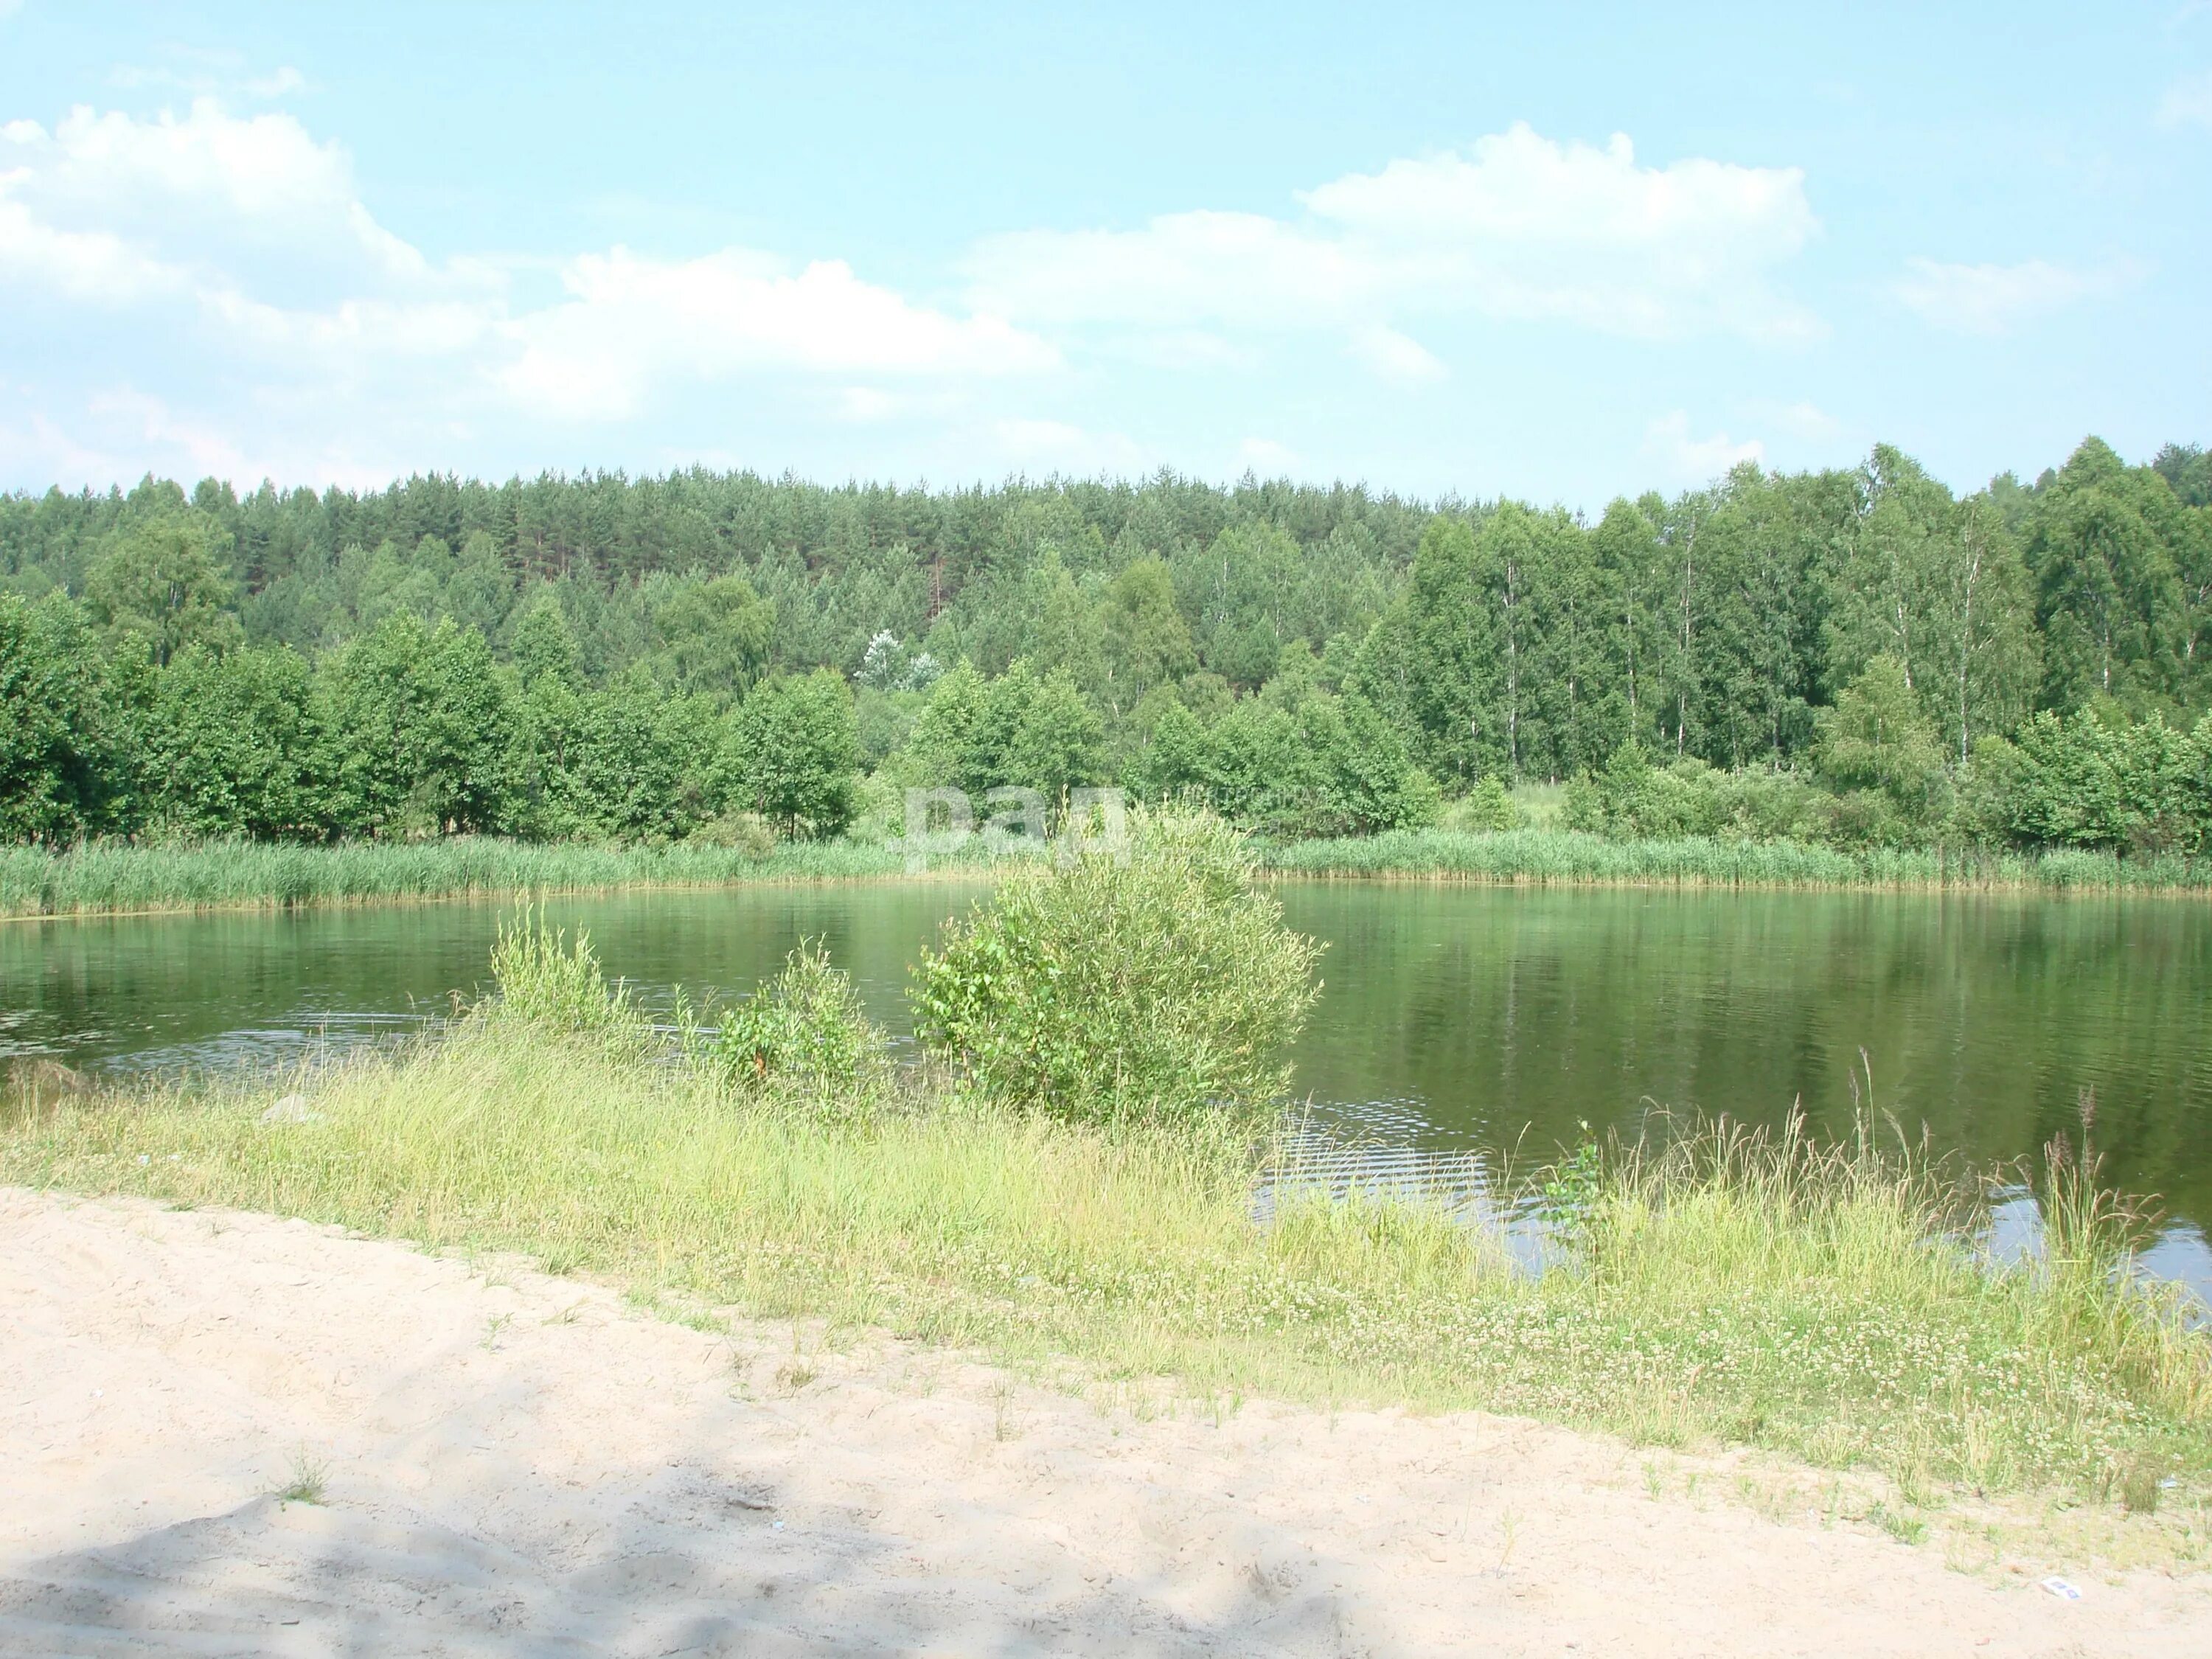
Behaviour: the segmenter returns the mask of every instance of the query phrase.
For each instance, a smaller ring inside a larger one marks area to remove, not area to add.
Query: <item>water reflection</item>
[[[1295,1059],[1314,1127],[1340,1141],[1542,1161],[1578,1137],[1580,1122],[1634,1137],[1662,1110],[1722,1112],[1748,1123],[1776,1123],[1799,1101],[1816,1133],[1849,1133],[1861,1048],[1871,1058],[1875,1108],[1978,1164],[2031,1158],[2050,1136],[2074,1128],[2076,1092],[2094,1086],[2107,1176],[2132,1190],[2160,1193],[2176,1218],[2158,1260],[2199,1261],[2212,1192],[2212,907],[2197,900],[1518,890],[1416,884],[1292,884],[1280,889],[1290,921],[1326,940],[1325,990]],[[131,1070],[283,1062],[317,1046],[373,1041],[443,1014],[480,987],[502,905],[459,903],[276,915],[0,924],[0,1053],[51,1053],[75,1065]],[[981,885],[890,884],[554,899],[546,908],[555,924],[589,927],[607,965],[664,1007],[672,986],[737,995],[773,971],[801,935],[823,937],[879,1021],[905,1035],[907,967],[944,918],[983,894]]]

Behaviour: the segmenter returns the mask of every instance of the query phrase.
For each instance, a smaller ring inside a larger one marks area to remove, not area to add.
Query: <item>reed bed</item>
[[[310,846],[230,842],[157,845],[98,841],[65,848],[0,847],[0,917],[268,908],[549,892],[864,879],[985,872],[1022,849],[978,837],[964,847],[933,848],[917,871],[897,843],[798,842],[756,860],[736,849],[691,845],[639,847],[526,842],[485,837]],[[1614,842],[1578,832],[1541,830],[1486,832],[1431,830],[1279,844],[1260,850],[1262,866],[1277,876],[1458,880],[1529,884],[1640,884],[1760,888],[1874,888],[2171,892],[2212,892],[2212,864],[2169,856],[2126,860],[2094,853],[1850,852],[1790,842],[1742,843],[1709,840]]]
[[[1627,884],[1766,888],[2000,889],[2114,891],[2212,891],[2212,862],[2164,854],[2130,859],[2072,848],[2028,854],[1968,849],[1850,851],[1791,842],[1735,842],[1711,839],[1615,841],[1583,832],[1533,829],[1492,832],[1424,830],[1284,844],[1267,851],[1266,864],[1277,873],[1330,877],[1437,878],[1538,884]]]
[[[463,836],[412,842],[343,842],[325,846],[229,842],[143,846],[117,842],[92,842],[61,850],[21,846],[0,848],[0,917],[291,907],[618,889],[881,878],[908,874],[907,860],[897,848],[842,842],[790,844],[759,859],[730,848],[691,845],[624,847]],[[955,872],[986,869],[1004,853],[979,839],[971,848],[932,857],[931,869]]]
[[[884,1328],[1053,1375],[1315,1401],[1493,1407],[1668,1446],[1735,1442],[1888,1474],[1915,1503],[1948,1489],[2058,1488],[2097,1500],[2212,1486],[2212,1341],[2188,1327],[2176,1294],[2144,1288],[2124,1272],[2131,1218],[2062,1167],[2048,1195],[2047,1250],[2032,1265],[1994,1267],[1972,1249],[1983,1186],[1870,1139],[1841,1148],[1709,1123],[1665,1144],[1591,1150],[1534,1179],[1561,1245],[1547,1271],[1516,1270],[1495,1237],[1420,1197],[1301,1189],[1267,1163],[1292,1156],[1240,1121],[1113,1130],[977,1104],[911,1078],[892,1100],[842,1113],[734,1095],[710,1068],[645,1056],[623,1044],[477,1016],[398,1053],[356,1054],[301,1073],[26,1103],[0,1133],[0,1181],[276,1212],[449,1249],[529,1252],[553,1271],[605,1277],[667,1305]],[[1267,1225],[1255,1219],[1254,1184],[1272,1176],[1282,1200]],[[305,1097],[301,1111],[264,1116],[283,1093]]]

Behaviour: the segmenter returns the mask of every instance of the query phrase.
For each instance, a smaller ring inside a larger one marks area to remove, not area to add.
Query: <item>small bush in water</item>
[[[921,1042],[986,1094],[1080,1118],[1189,1115],[1210,1106],[1256,1103],[1280,1093],[1289,1079],[1280,1054],[1300,1030],[1319,987],[1312,976],[1320,946],[1282,925],[1278,901],[1253,885],[1254,864],[1242,836],[1210,813],[1136,813],[1125,858],[1103,849],[1085,851],[1063,867],[1022,872],[1006,880],[988,905],[947,926],[941,951],[922,953],[913,994]]]
[[[580,931],[571,944],[565,931],[547,927],[540,912],[526,908],[512,921],[501,923],[490,963],[498,995],[484,1009],[495,1019],[520,1021],[550,1030],[592,1036],[618,1050],[643,1044],[650,1026],[624,985],[608,983],[586,933]]]
[[[757,994],[729,1010],[722,1021],[715,1051],[733,1082],[749,1091],[787,1091],[859,1104],[889,1075],[887,1045],[884,1032],[870,1020],[848,974],[830,965],[821,942],[802,940],[777,975]]]

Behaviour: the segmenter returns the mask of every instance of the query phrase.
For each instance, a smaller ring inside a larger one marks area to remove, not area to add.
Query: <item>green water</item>
[[[1328,942],[1323,995],[1298,1056],[1298,1084],[1322,1116],[1378,1139],[1429,1146],[1511,1146],[1547,1157],[1583,1121],[1632,1127],[1658,1106],[1775,1121],[1799,1099],[1817,1126],[1846,1128],[1857,1090],[1915,1133],[1980,1159],[2021,1158],[2075,1124],[2079,1092],[2096,1091],[2098,1138],[2117,1182],[2161,1194],[2179,1218],[2212,1219],[2212,904],[2184,900],[1504,890],[1419,884],[1290,884],[1280,889],[1291,922]],[[404,1028],[479,988],[499,907],[445,904],[286,915],[0,924],[0,1052],[49,1051],[82,1066],[145,1068],[228,1064]],[[664,998],[668,985],[738,993],[773,970],[799,933],[823,935],[885,1024],[903,1031],[906,966],[943,917],[983,890],[932,884],[785,888],[553,901],[551,920],[589,927],[608,967]]]

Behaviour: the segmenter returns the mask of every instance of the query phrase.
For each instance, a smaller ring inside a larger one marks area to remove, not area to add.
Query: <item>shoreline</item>
[[[1520,1186],[1577,1206],[1585,1269],[1530,1275],[1440,1200],[1305,1192],[1255,1225],[1250,1181],[1269,1149],[1188,1127],[1100,1127],[957,1098],[911,1075],[886,1094],[812,1104],[734,1093],[709,1060],[677,1065],[488,1007],[447,1031],[313,1072],[185,1085],[145,1080],[33,1103],[0,1127],[0,1184],[271,1212],[451,1251],[514,1253],[671,1304],[872,1328],[1016,1367],[1085,1367],[1105,1377],[1178,1376],[1188,1388],[1296,1402],[1515,1413],[1649,1445],[1747,1444],[1835,1469],[1874,1468],[1907,1484],[1929,1514],[1953,1492],[2067,1490],[2105,1509],[2154,1476],[2180,1476],[2175,1507],[2201,1507],[2212,1468],[2212,1356],[2172,1291],[2109,1279],[2129,1249],[2125,1201],[2051,1181],[2043,1224],[2072,1267],[2054,1278],[1999,1273],[1925,1248],[1984,1200],[1978,1182],[1896,1155],[1723,1125],[1528,1175]]]
[[[57,853],[33,848],[0,848],[0,923],[222,914],[635,892],[712,891],[745,887],[990,881],[1023,854],[935,855],[915,871],[893,845],[797,844],[761,860],[703,848],[625,848],[459,838],[451,842],[317,846],[236,843],[148,848],[100,843]],[[1609,842],[1567,831],[1400,832],[1369,838],[1257,846],[1260,878],[1267,881],[1719,892],[1949,894],[2212,899],[2212,866],[2168,858],[2147,866],[2096,854],[1849,854],[1791,842]]]

